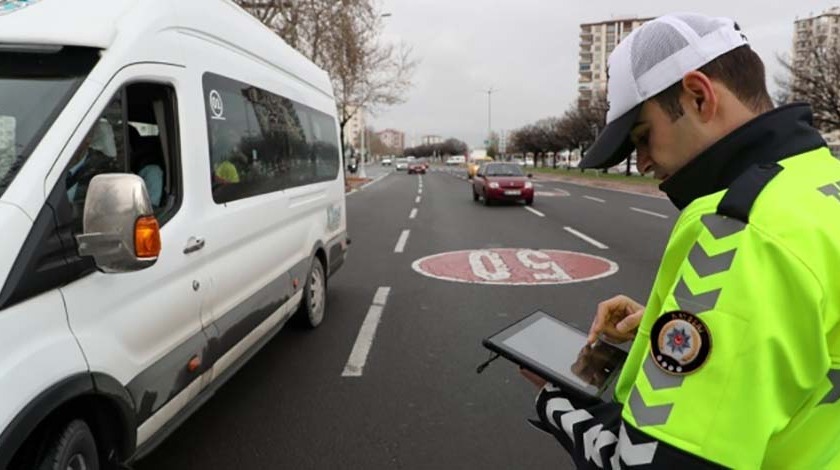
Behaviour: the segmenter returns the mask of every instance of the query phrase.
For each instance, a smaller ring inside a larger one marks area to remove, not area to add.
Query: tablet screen
[[[490,340],[521,360],[526,368],[531,363],[554,376],[572,384],[591,395],[598,395],[607,382],[621,366],[626,356],[626,352],[602,342],[590,347],[586,343],[586,335],[542,312],[537,312],[500,333]]]

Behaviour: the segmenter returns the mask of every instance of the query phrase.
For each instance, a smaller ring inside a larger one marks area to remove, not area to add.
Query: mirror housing
[[[160,237],[157,222],[154,218],[152,205],[143,179],[134,174],[100,174],[91,179],[86,196],[83,217],[83,233],[76,236],[79,256],[92,256],[99,271],[110,273],[120,273],[138,271],[152,266],[157,260],[160,249]]]
[[[533,174],[532,173],[528,173],[527,176],[529,179],[533,178]]]

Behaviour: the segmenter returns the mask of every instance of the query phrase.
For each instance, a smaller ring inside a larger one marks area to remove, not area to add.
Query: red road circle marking
[[[412,263],[412,268],[420,274],[437,279],[455,282],[498,285],[550,285],[575,283],[598,279],[609,276],[618,271],[618,264],[608,259],[583,253],[559,250],[505,249],[466,250],[442,253],[422,258]]]

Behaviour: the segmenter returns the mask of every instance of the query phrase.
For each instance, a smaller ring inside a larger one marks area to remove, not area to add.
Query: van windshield
[[[38,50],[33,48],[0,44],[0,64],[5,64],[0,70],[0,198],[2,196],[39,142],[96,62],[99,56],[95,50],[86,48],[57,48]]]

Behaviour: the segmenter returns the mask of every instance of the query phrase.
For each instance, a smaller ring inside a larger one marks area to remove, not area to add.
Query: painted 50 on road
[[[540,250],[517,248],[467,250],[442,253],[422,258],[414,262],[412,266],[414,270],[423,275],[437,279],[455,282],[498,285],[549,285],[573,283],[599,279],[613,274],[618,271],[618,265],[609,259],[577,252],[554,250]]]

